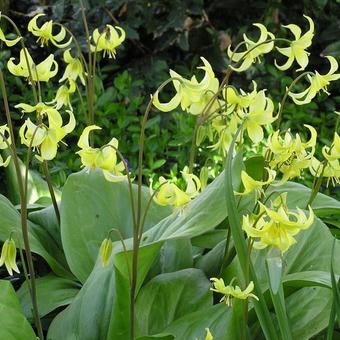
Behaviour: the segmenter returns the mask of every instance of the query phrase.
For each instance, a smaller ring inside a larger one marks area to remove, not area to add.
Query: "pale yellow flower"
[[[291,42],[290,47],[282,48],[277,47],[277,50],[282,54],[288,58],[286,62],[280,66],[274,61],[277,68],[283,71],[289,69],[295,60],[296,60],[300,67],[297,71],[301,71],[305,69],[309,61],[308,55],[311,54],[305,51],[307,48],[311,46],[314,33],[314,23],[312,19],[304,14],[304,17],[308,20],[309,24],[309,29],[306,33],[301,36],[301,29],[297,25],[293,24],[282,26],[289,29],[293,33],[295,40]]]
[[[72,111],[71,98],[70,100],[71,94],[75,93],[76,87],[76,86],[75,82],[71,79],[69,79],[69,87],[65,84],[58,88],[56,95],[53,101],[52,101],[47,104],[51,104],[55,103],[55,107],[58,111],[62,106],[68,106]]]
[[[58,70],[58,64],[54,59],[54,55],[50,54],[46,59],[37,65],[34,62],[27,49],[26,48],[24,52],[23,48],[20,52],[20,59],[18,64],[14,64],[13,60],[16,60],[13,57],[8,60],[7,65],[8,69],[13,75],[28,78],[30,77],[29,69],[31,72],[32,80],[34,81],[47,82],[57,74]]]
[[[11,145],[10,131],[7,125],[8,124],[0,126],[0,150],[4,150],[8,148],[9,145]],[[12,156],[8,156],[5,161],[3,158],[0,153],[0,167],[7,167],[9,164],[11,157]]]
[[[112,25],[106,25],[104,32],[100,33],[98,29],[95,29],[93,33],[92,38],[94,45],[91,45],[91,52],[98,52],[103,51],[103,55],[105,58],[106,54],[111,58],[115,58],[116,52],[116,48],[121,45],[124,40],[126,35],[124,29],[118,26],[113,27]],[[117,34],[119,30],[120,34]]]
[[[13,271],[20,273],[16,263],[16,252],[17,254],[16,246],[14,240],[10,238],[5,241],[3,245],[0,260],[0,266],[5,265],[8,272],[11,276],[13,275]]]
[[[100,257],[103,267],[107,266],[108,262],[109,264],[110,257],[112,253],[112,243],[111,239],[105,238],[107,239],[104,239],[100,247],[100,249],[99,251]]]
[[[8,47],[12,47],[13,46],[19,41],[20,41],[21,37],[18,37],[11,40],[12,39],[6,39],[5,35],[1,28],[0,29],[0,41],[3,41]]]
[[[323,91],[328,94],[327,88],[331,82],[340,79],[340,73],[335,73],[338,69],[338,63],[334,57],[330,56],[326,56],[326,57],[330,63],[330,69],[328,73],[324,75],[320,75],[316,70],[314,75],[307,75],[307,78],[311,85],[305,90],[299,93],[289,92],[289,95],[293,100],[295,104],[300,105],[306,104],[310,103],[313,98],[321,91]]]
[[[66,31],[64,27],[60,27],[59,33],[53,35],[52,30],[53,32],[53,22],[52,20],[45,22],[40,28],[37,23],[37,18],[45,16],[45,14],[41,13],[36,15],[29,21],[28,26],[28,31],[32,33],[34,36],[38,37],[37,42],[38,43],[40,42],[42,48],[45,44],[47,47],[50,40],[53,45],[59,48],[64,48],[68,46],[72,41],[72,37],[66,42],[62,43],[66,35]]]
[[[83,65],[80,59],[72,57],[71,53],[70,52],[71,49],[66,49],[63,54],[63,58],[65,62],[67,65],[64,73],[62,77],[59,81],[60,82],[70,79],[74,81],[76,81],[79,76],[80,79],[82,84],[85,85],[85,78],[86,74],[84,71]]]

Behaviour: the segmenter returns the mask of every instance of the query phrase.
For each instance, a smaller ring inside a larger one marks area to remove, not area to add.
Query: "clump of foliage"
[[[11,34],[0,30],[0,39],[10,48],[20,43],[20,54],[9,57],[5,63],[7,71],[0,70],[0,85],[6,121],[0,127],[0,166],[6,169],[20,203],[19,207],[0,194],[0,238],[3,242],[0,265],[5,265],[11,280],[1,280],[1,338],[13,336],[19,339],[66,339],[74,337],[84,339],[241,339],[248,338],[283,339],[309,339],[321,333],[332,339],[339,314],[338,261],[334,261],[340,250],[335,237],[340,201],[319,192],[322,185],[335,186],[340,178],[340,140],[336,123],[331,143],[319,142],[317,128],[305,123],[303,135],[284,127],[287,104],[302,106],[312,103],[321,92],[329,95],[329,86],[340,78],[337,59],[329,55],[323,59],[329,64],[327,72],[307,71],[315,29],[312,18],[305,15],[305,27],[290,24],[283,27],[292,35],[288,38],[275,34],[261,23],[253,24],[259,32],[254,38],[246,34],[239,44],[228,48],[229,63],[222,80],[217,77],[207,58],[202,57],[198,74],[187,77],[171,69],[170,78],[161,84],[152,95],[141,118],[136,112],[143,106],[143,94],[127,72],[123,73],[98,97],[98,88],[105,87],[100,75],[101,57],[113,62],[126,37],[126,32],[121,26],[108,24],[90,33],[84,3],[79,1],[86,36],[86,55],[72,31],[63,25],[38,13],[29,22],[27,28],[43,51],[48,46],[63,53],[50,53],[34,59],[17,25],[6,14],[0,17],[9,24]],[[162,116],[179,108],[185,112],[179,116],[178,139],[182,130],[192,129],[184,168],[172,167],[170,176],[153,176],[167,160],[167,149],[162,159],[154,160],[153,143],[163,144],[173,136],[159,134],[163,141],[153,136]],[[271,98],[271,89],[264,89],[254,80],[242,89],[232,83],[233,76],[247,72],[257,62],[266,60],[269,55],[274,57],[273,67],[283,72],[298,65],[298,74],[284,90],[278,106]],[[50,177],[49,162],[55,159],[62,148],[72,141],[77,144],[76,158],[82,170],[68,176],[61,193],[54,188]],[[15,130],[6,87],[7,72],[26,81],[26,87],[33,91],[29,101],[15,103],[20,129]],[[121,107],[108,98],[126,99],[126,84],[137,93]],[[294,181],[307,171],[313,180],[311,189]],[[32,159],[40,165],[46,181],[30,170]],[[36,273],[35,260],[39,256],[46,261],[46,270]],[[16,279],[25,280],[16,292],[13,287],[13,271],[17,273]],[[136,161],[125,156],[125,152],[137,153]],[[26,151],[17,153],[17,139]],[[59,73],[60,78],[56,90],[53,80]],[[97,124],[97,115],[104,124],[103,128]],[[17,248],[20,261],[17,266]]]

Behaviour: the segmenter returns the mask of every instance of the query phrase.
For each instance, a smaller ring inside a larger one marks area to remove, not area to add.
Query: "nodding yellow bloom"
[[[247,70],[252,64],[258,60],[261,55],[268,53],[273,49],[274,45],[273,41],[265,43],[268,40],[274,39],[276,37],[270,32],[268,32],[265,26],[259,23],[252,24],[260,29],[260,36],[257,42],[250,40],[245,34],[243,35],[246,46],[246,50],[243,52],[236,52],[234,53],[231,49],[230,44],[227,51],[228,56],[232,62],[240,63],[242,64],[238,67],[231,66],[232,69],[237,72],[241,72]]]
[[[62,106],[68,106],[72,111],[72,106],[70,100],[70,95],[74,93],[76,89],[76,85],[74,81],[71,79],[69,79],[69,87],[65,84],[58,88],[56,95],[53,101],[49,102],[49,104],[51,104],[55,103],[55,107],[58,111]]]
[[[167,103],[161,103],[158,97],[160,92],[156,91],[153,99],[153,103],[156,108],[163,112],[168,112],[174,110],[180,105],[183,110],[195,115],[201,114],[205,106],[213,95],[217,92],[219,85],[211,66],[205,58],[200,57],[204,64],[205,65],[197,68],[204,70],[205,74],[202,80],[199,83],[194,75],[190,80],[184,78],[173,70],[170,70],[170,74],[171,78],[174,78],[172,82],[175,88],[176,92],[175,96]],[[215,103],[211,110],[213,110],[218,107],[218,103]]]
[[[80,137],[77,145],[82,149],[76,153],[81,157],[82,166],[89,170],[94,170],[98,168],[102,170],[105,179],[111,182],[118,182],[126,179],[126,176],[122,174],[125,168],[123,161],[117,164],[117,158],[118,140],[113,137],[109,143],[100,148],[94,148],[90,147],[89,142],[89,133],[94,130],[100,130],[101,128],[92,124],[91,126],[86,127]]]
[[[325,146],[323,147],[322,151],[323,155],[327,161],[331,162],[332,161],[339,160],[340,158],[340,139],[339,135],[335,132],[333,141],[331,145],[331,147]]]
[[[274,180],[277,172],[269,168],[265,168],[267,171],[268,175],[268,179],[265,181],[259,181],[255,180],[251,177],[244,171],[242,169],[241,176],[241,180],[244,187],[244,192],[240,193],[236,193],[236,194],[241,195],[247,195],[254,191],[255,191],[255,197],[257,198],[261,196],[261,194],[264,194],[263,187],[263,186],[271,184]]]
[[[275,131],[268,139],[268,148],[273,154],[272,160],[270,162],[270,167],[275,168],[283,174],[282,180],[279,182],[282,184],[292,178],[300,176],[302,170],[309,167],[313,156],[314,155],[317,135],[316,129],[309,125],[303,125],[310,130],[311,136],[307,142],[301,142],[301,137],[297,134],[293,137],[289,130],[285,134],[283,138],[280,135],[280,131]]]
[[[28,78],[30,77],[29,69],[31,72],[32,80],[34,81],[47,82],[57,74],[58,70],[58,64],[54,59],[54,55],[50,54],[46,59],[37,65],[34,62],[27,49],[21,49],[20,54],[20,59],[18,64],[14,64],[13,60],[16,58],[10,58],[7,63],[8,70],[14,75],[17,76]]]
[[[244,121],[244,126],[248,133],[249,138],[255,143],[259,142],[263,139],[264,135],[262,127],[264,125],[270,124],[278,118],[273,116],[274,107],[273,103],[271,99],[265,96],[265,90],[260,90],[256,95],[250,104],[248,109],[239,114]]]
[[[163,206],[170,205],[176,207],[182,206],[191,201],[191,199],[197,196],[201,188],[201,184],[199,178],[195,175],[182,172],[182,175],[185,181],[186,181],[187,187],[185,192],[178,188],[175,184],[170,182],[163,177],[160,177],[159,180],[160,186],[156,194],[153,199],[158,204]],[[150,192],[151,196],[154,193],[152,189],[152,181],[150,187]]]
[[[84,71],[83,65],[80,59],[72,57],[71,53],[70,52],[71,49],[66,49],[63,54],[63,58],[65,62],[67,65],[64,73],[62,77],[59,81],[60,82],[70,79],[74,81],[76,81],[79,76],[80,79],[82,84],[85,85],[85,80],[84,76],[86,76],[86,74]]]
[[[294,236],[302,230],[309,228],[314,223],[314,213],[309,205],[309,214],[308,218],[301,209],[297,208],[297,212],[289,212],[286,203],[286,195],[280,195],[279,200],[276,199],[271,209],[260,203],[260,211],[258,215],[247,215],[243,216],[243,222],[242,227],[249,237],[255,238],[254,248],[261,249],[272,246],[283,252],[287,251],[291,245],[296,243]]]
[[[330,56],[326,56],[326,57],[330,63],[330,69],[328,73],[324,75],[320,75],[316,70],[314,75],[307,75],[307,78],[310,83],[310,85],[307,89],[300,93],[289,92],[289,95],[297,105],[301,105],[306,104],[311,102],[311,101],[321,90],[328,94],[327,88],[331,82],[340,79],[340,73],[334,74],[338,69],[338,63],[334,57]]]
[[[13,271],[20,273],[16,263],[16,252],[17,254],[16,246],[14,240],[10,238],[5,241],[3,245],[0,260],[0,266],[5,265],[8,272],[11,276],[13,275]]]
[[[105,58],[106,54],[111,58],[115,58],[116,53],[116,49],[125,39],[126,35],[124,29],[118,26],[113,27],[112,25],[106,25],[105,29],[101,34],[98,29],[94,30],[92,37],[94,44],[95,45],[91,45],[91,52],[98,52],[103,51],[103,55]],[[117,31],[121,32],[119,35]]]
[[[213,336],[210,331],[209,328],[207,328],[205,329],[207,334],[206,335],[205,340],[213,340]]]
[[[314,157],[313,157],[310,164],[309,169],[312,175],[316,177],[320,177],[321,175],[325,178],[327,178],[327,186],[328,188],[330,181],[333,186],[340,184],[340,164],[339,160],[328,160],[326,164],[325,165],[318,160]]]
[[[15,104],[15,108],[21,109],[21,112],[24,113],[31,113],[36,111],[38,117],[42,115],[41,114],[42,112],[46,113],[47,111],[47,109],[51,109],[52,107],[49,106],[42,102],[39,102],[39,103],[33,106],[25,103],[20,103],[16,105]]]
[[[213,288],[209,288],[211,290],[218,293],[223,294],[223,296],[220,301],[221,302],[225,302],[228,306],[232,306],[232,299],[234,298],[244,300],[250,297],[254,298],[257,300],[259,300],[257,296],[251,293],[254,288],[254,284],[251,280],[250,283],[243,292],[239,286],[232,287],[232,282],[228,285],[226,286],[223,279],[221,277],[220,279],[216,278],[212,278],[210,279],[213,283]]]
[[[8,144],[9,146],[11,144],[10,131],[7,125],[4,125],[0,126],[0,150],[4,150],[8,148]],[[12,156],[8,156],[5,161],[0,154],[0,167],[7,167],[10,161],[11,157]]]
[[[75,127],[75,119],[72,111],[67,110],[70,117],[69,122],[63,126],[62,118],[59,112],[55,109],[50,108],[41,113],[42,116],[47,115],[48,119],[48,126],[44,125],[38,126],[31,122],[28,118],[19,130],[19,135],[21,139],[21,143],[29,147],[30,145],[32,148],[39,147],[39,154],[35,157],[40,161],[47,160],[51,160],[56,157],[58,145],[66,135],[73,131]]]
[[[112,253],[112,243],[111,239],[105,238],[107,239],[104,239],[100,247],[99,253],[103,267],[107,266],[108,262],[109,264],[110,257]]]
[[[274,61],[276,67],[283,71],[289,69],[295,60],[296,60],[300,67],[297,71],[301,71],[305,69],[309,61],[308,57],[310,53],[305,51],[309,46],[310,48],[314,34],[314,23],[312,19],[304,14],[304,17],[308,20],[309,24],[309,29],[306,33],[301,36],[301,29],[297,25],[293,24],[282,26],[289,29],[293,33],[295,40],[291,42],[290,47],[282,48],[276,47],[279,52],[288,58],[286,62],[280,66]]]
[[[6,39],[4,32],[3,32],[0,27],[0,41],[3,41],[8,47],[12,47],[13,46],[19,41],[20,41],[21,37],[17,37],[17,38],[10,40],[12,39]]]
[[[37,42],[38,43],[40,42],[42,48],[45,44],[47,47],[50,40],[53,45],[59,48],[64,48],[68,46],[72,41],[72,36],[66,43],[62,43],[66,35],[66,31],[64,27],[60,27],[59,33],[53,35],[53,22],[52,20],[45,22],[40,28],[37,23],[37,18],[45,16],[45,14],[41,13],[36,15],[29,21],[28,26],[28,31],[32,33],[33,35],[38,37]]]
[[[253,101],[257,94],[257,85],[255,81],[253,81],[253,90],[251,93],[247,93],[241,89],[240,90],[240,95],[238,92],[234,87],[230,86],[227,87],[223,92],[223,96],[225,100],[227,103],[227,107],[226,114],[229,114],[233,112],[238,112],[249,107],[250,103]]]

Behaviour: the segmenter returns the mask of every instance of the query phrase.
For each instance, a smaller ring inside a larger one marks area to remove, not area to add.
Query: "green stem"
[[[31,289],[31,296],[33,308],[33,312],[36,326],[38,333],[39,338],[42,340],[44,339],[41,322],[39,314],[36,291],[36,285],[34,268],[32,255],[29,242],[28,224],[27,215],[27,202],[25,196],[23,183],[21,175],[20,167],[15,144],[14,132],[11,118],[10,113],[5,84],[2,71],[0,69],[0,83],[1,89],[5,110],[7,121],[8,126],[10,131],[11,141],[12,142],[11,147],[16,174],[18,183],[18,187],[20,198],[21,211],[20,213],[21,219],[22,233],[30,277]]]

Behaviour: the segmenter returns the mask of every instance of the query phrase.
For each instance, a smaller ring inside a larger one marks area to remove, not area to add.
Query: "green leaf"
[[[285,286],[292,287],[298,287],[298,288],[310,286],[318,286],[326,288],[331,288],[332,286],[330,273],[323,271],[303,271],[300,272],[288,274],[283,278],[283,282]],[[338,280],[340,276],[336,276]]]
[[[49,275],[36,279],[37,299],[40,317],[42,317],[59,307],[70,304],[81,288],[76,283],[76,282],[58,277],[50,273]],[[30,294],[27,288],[27,283],[25,282],[18,291],[17,294],[24,311],[25,316],[30,320],[33,320],[32,309],[32,303]]]
[[[6,281],[0,280],[0,318],[1,322],[0,333],[0,338],[8,340],[36,340],[36,336],[32,328],[24,316],[21,309],[20,304],[17,297],[15,292],[10,282]]]
[[[129,191],[127,182],[113,183],[107,182],[100,171],[96,172],[92,171],[89,173],[84,171],[71,175],[68,179],[63,190],[61,205],[61,233],[63,246],[68,264],[72,271],[81,282],[85,282],[93,267],[96,259],[101,242],[106,237],[109,230],[115,228],[119,230],[124,239],[131,237],[133,228]],[[150,228],[170,213],[170,208],[157,206],[152,203],[146,219],[145,230]],[[142,206],[143,212],[150,197],[148,189],[144,187],[142,191]],[[136,197],[137,186],[133,185],[134,196]],[[116,235],[112,234],[116,241],[119,239]]]
[[[138,327],[140,335],[156,334],[161,332],[175,320],[192,312],[207,308],[212,305],[212,293],[210,290],[211,285],[209,281],[201,271],[197,269],[186,269],[180,271],[158,275],[150,281],[141,289],[137,299],[136,308],[136,318],[138,321]]]
[[[278,195],[281,193],[286,192],[288,193],[287,204],[290,209],[296,209],[296,206],[300,208],[305,209],[309,199],[312,190],[301,184],[292,182],[288,182],[283,185],[278,187],[274,186],[270,186],[265,194],[269,195],[274,192]],[[315,214],[321,217],[324,216],[328,216],[332,214],[340,214],[340,202],[337,200],[321,193],[318,193],[316,197],[311,206],[314,210]],[[274,194],[272,197],[276,197]]]
[[[55,258],[54,253],[58,248],[58,246],[55,241],[44,227],[33,223],[29,222],[29,239],[31,250],[44,258],[54,272],[58,275],[65,277],[69,277],[70,275],[69,271],[65,268],[64,263],[60,262]],[[13,237],[16,243],[17,247],[23,247],[22,231],[21,226],[21,216],[8,199],[1,195],[0,196],[0,240],[5,241],[9,236],[12,231],[13,233]]]
[[[272,252],[267,256],[266,261],[268,275],[270,287],[273,293],[273,294],[277,294],[280,286],[281,284],[283,268],[281,255],[278,250],[272,249]]]

